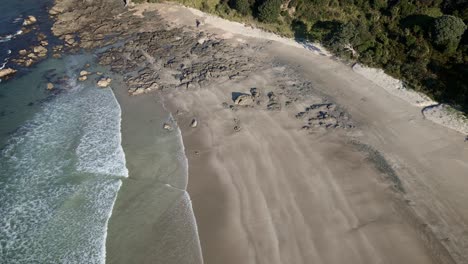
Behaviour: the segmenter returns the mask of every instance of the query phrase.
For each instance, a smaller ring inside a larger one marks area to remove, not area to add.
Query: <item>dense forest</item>
[[[405,81],[408,87],[421,91],[441,102],[448,103],[468,113],[468,29],[468,0],[293,0],[177,0],[185,4],[194,6],[203,10],[243,21],[255,21],[262,25],[274,25],[273,29],[279,33],[293,34],[297,39],[320,42],[341,58],[352,61],[357,61],[369,66],[382,68],[390,75]]]

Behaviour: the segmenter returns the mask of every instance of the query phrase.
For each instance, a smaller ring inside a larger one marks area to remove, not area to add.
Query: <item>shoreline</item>
[[[138,44],[148,44],[153,34],[163,43],[144,49],[142,65],[127,65],[138,58],[138,45],[117,48],[104,55],[100,60],[126,76],[131,93],[149,93],[129,98],[150,98],[160,95],[168,101],[168,106],[181,128],[190,174],[189,188],[193,202],[204,259],[210,263],[285,263],[301,263],[313,259],[327,263],[395,261],[417,263],[437,263],[437,252],[430,252],[408,217],[391,205],[395,194],[417,213],[437,243],[448,249],[459,264],[466,258],[462,248],[467,238],[457,236],[463,231],[468,219],[468,208],[463,205],[464,198],[461,193],[468,183],[462,179],[468,153],[455,137],[458,133],[421,119],[419,109],[391,96],[341,63],[324,56],[315,55],[302,48],[287,47],[279,43],[214,32],[209,25],[202,25],[200,30],[194,30],[194,16],[181,6],[171,6],[165,9],[155,3],[154,8],[160,15],[184,18],[171,24],[185,27],[185,31],[153,29],[154,23],[144,14]],[[349,147],[343,139],[350,138],[375,147],[401,180],[406,192],[398,195],[392,191],[392,183],[387,181],[369,156]],[[234,103],[234,93],[249,94],[255,86],[260,93],[257,105],[239,106]],[[108,239],[108,243],[130,243],[137,251],[143,239],[132,240],[122,236]],[[191,47],[191,56],[182,68],[174,68],[180,63],[179,52]],[[165,42],[171,46],[175,64],[158,50]],[[117,199],[123,195],[135,196],[149,186],[137,186],[132,190],[120,191]],[[143,220],[123,209],[121,215],[132,215],[133,219],[123,219],[121,223],[136,223]],[[216,69],[205,76],[199,69],[207,65]],[[141,69],[136,77],[126,73],[132,66]],[[327,120],[319,119],[314,109],[325,111]],[[188,125],[194,116],[200,121],[195,129]],[[174,72],[182,72],[180,81],[171,79]],[[154,102],[134,105],[131,109],[143,108]],[[121,249],[110,254],[114,259],[125,250]],[[140,125],[128,126],[146,131],[147,125]],[[148,72],[162,73],[156,78],[147,76]],[[126,257],[145,257],[141,251]],[[339,257],[331,250],[338,246],[341,250]],[[138,85],[158,81],[140,90]],[[218,54],[215,60],[210,59],[211,51]],[[223,59],[233,64],[225,68]],[[139,225],[140,231],[153,229]],[[154,241],[146,240],[151,246],[158,245]],[[448,172],[449,179],[439,179]],[[145,204],[147,209],[158,205]]]
[[[191,207],[190,195],[185,191],[188,175],[186,158],[184,153],[182,137],[176,124],[172,131],[166,131],[161,127],[164,122],[171,119],[171,114],[166,111],[162,103],[152,96],[142,97],[128,97],[127,89],[121,81],[117,80],[114,92],[122,109],[122,129],[123,147],[127,157],[127,167],[129,171],[129,177],[122,182],[108,227],[109,231],[106,244],[107,252],[106,263],[128,263],[132,262],[145,263],[202,263],[198,237],[196,233],[196,222]],[[186,248],[184,253],[171,252],[182,246]],[[176,237],[169,237],[174,233]],[[170,166],[165,168],[160,166]]]

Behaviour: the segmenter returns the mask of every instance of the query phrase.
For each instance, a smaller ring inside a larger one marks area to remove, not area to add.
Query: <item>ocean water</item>
[[[48,18],[46,8],[53,2],[49,0],[3,0],[0,33],[0,68],[11,67],[20,70],[12,80],[0,82],[0,263],[104,263],[107,225],[121,180],[128,175],[120,134],[121,110],[111,89],[98,89],[94,82],[76,83],[76,74],[85,63],[92,61],[92,55],[67,56],[62,59],[47,59],[29,68],[21,68],[9,61],[19,50],[35,44],[37,32],[46,33],[50,44],[55,42],[50,33],[51,22]],[[34,15],[39,20],[34,31],[27,33],[21,31],[23,19],[29,15]],[[51,81],[56,85],[53,91],[46,91],[46,84]]]
[[[51,44],[55,41],[49,30],[52,22],[47,19],[47,7],[51,1],[21,0],[3,0],[0,21],[0,68],[11,67],[20,70],[13,80],[0,82],[0,263],[104,263],[107,225],[122,178],[128,175],[121,143],[120,125],[122,113],[111,89],[99,89],[91,82],[76,84],[76,75],[84,64],[93,60],[91,55],[68,56],[61,59],[47,59],[29,68],[22,68],[10,63],[10,57],[20,50],[35,44],[37,32],[46,33]],[[38,20],[36,31],[21,33],[23,18],[33,14]],[[46,91],[47,82],[55,82],[54,91]]]
[[[91,76],[87,82],[76,82],[77,75],[89,62],[91,66],[87,71],[106,71],[94,64],[96,57],[90,54],[68,55],[60,59],[49,58],[29,68],[22,68],[10,63],[11,57],[20,50],[33,45],[38,32],[46,33],[51,46],[56,41],[50,34],[51,21],[48,21],[46,7],[50,5],[51,0],[3,0],[0,33],[0,67],[12,67],[20,70],[12,80],[0,82],[0,263],[105,263],[108,223],[123,179],[129,176],[121,136],[121,109],[112,89],[100,89],[95,86],[97,76]],[[158,125],[154,134],[145,132],[156,146],[151,145],[152,155],[148,155],[159,184],[151,193],[161,189],[170,190],[158,196],[151,196],[151,206],[142,210],[158,211],[156,228],[160,237],[157,239],[158,259],[175,263],[197,263],[201,255],[196,226],[189,196],[184,190],[187,183],[187,164],[180,132],[169,134]],[[26,33],[20,31],[23,18],[32,14],[39,19],[37,31]],[[151,122],[162,123],[166,118],[162,110],[152,118]],[[56,85],[51,92],[46,89],[48,81]],[[142,149],[136,149],[135,153],[129,152],[131,156],[136,156]],[[127,222],[123,221],[123,228],[116,230],[128,229]],[[134,224],[145,219],[136,217]],[[144,212],[140,212],[142,216],[149,216]]]
[[[70,78],[62,92],[40,103],[35,114],[9,136],[0,154],[0,263],[103,263],[105,258],[105,243],[108,221],[122,178],[128,175],[125,163],[125,158],[121,144],[120,124],[121,120],[121,110],[111,89],[99,89],[92,82],[77,84],[70,69]],[[76,56],[62,61],[66,65],[73,65],[70,61],[77,60]],[[32,78],[28,75],[21,78]]]
[[[5,68],[10,61],[10,58],[20,50],[29,48],[31,45],[36,44],[36,33],[41,32],[49,35],[52,22],[48,17],[47,8],[52,4],[53,0],[1,0],[0,31],[0,69]],[[25,18],[30,15],[36,16],[38,22],[33,26],[37,29],[29,33],[22,32],[22,24]],[[52,37],[48,39],[51,44],[55,43],[56,39]],[[22,69],[27,71],[29,69]]]

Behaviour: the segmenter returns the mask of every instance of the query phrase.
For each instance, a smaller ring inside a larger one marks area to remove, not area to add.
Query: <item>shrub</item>
[[[258,11],[259,11],[258,16],[259,20],[263,22],[276,22],[281,10],[281,0],[267,0],[262,4],[261,4]]]
[[[452,49],[456,49],[460,41],[461,37],[465,31],[467,27],[463,21],[463,20],[457,17],[448,15],[445,15],[435,19],[433,26],[432,33],[433,40],[435,45],[446,48]]]
[[[232,0],[231,5],[234,9],[238,11],[240,14],[245,15],[249,14],[251,12],[249,0]]]

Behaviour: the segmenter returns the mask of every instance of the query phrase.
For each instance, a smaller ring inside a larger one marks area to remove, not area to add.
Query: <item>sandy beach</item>
[[[123,181],[110,222],[107,243],[107,263],[449,263],[467,263],[468,259],[468,178],[468,144],[463,142],[464,135],[423,118],[420,106],[408,103],[316,47],[312,50],[289,40],[217,18],[175,4],[144,4],[129,10],[114,10],[115,30],[126,37],[134,33],[133,39],[100,55],[100,62],[122,76],[121,87],[114,89],[122,110],[122,139],[130,177]],[[180,128],[188,164],[188,182],[172,175],[183,174],[183,168],[158,168],[157,162],[163,156],[176,165],[179,148],[160,150],[158,140],[178,140]],[[74,26],[77,31],[90,32],[102,30],[85,19]],[[171,112],[177,124],[168,132],[163,127],[169,116]],[[199,28],[195,27],[196,18],[203,22]]]
[[[274,87],[275,74],[254,78],[246,82],[228,83],[191,93],[179,93],[173,97],[174,105],[186,107],[186,111],[195,112],[207,123],[196,132],[183,129],[189,161],[189,191],[192,197],[206,263],[217,263],[232,259],[232,263],[307,263],[311,258],[321,263],[373,263],[377,262],[426,263],[433,261],[444,263],[464,263],[466,259],[466,238],[467,208],[463,203],[465,196],[468,148],[463,142],[463,135],[423,119],[418,108],[397,97],[352,71],[349,66],[303,48],[293,47],[280,41],[271,43],[266,53],[312,82],[316,92],[324,94],[347,110],[358,125],[358,131],[309,134],[297,130],[292,117],[297,109],[288,109],[278,113],[244,110],[233,113],[220,107],[220,102],[229,101],[231,92],[239,91],[246,92],[246,87]],[[348,143],[350,139],[371,146],[382,155],[404,186],[404,193],[395,194],[384,174],[365,156],[373,154],[359,152]],[[259,39],[246,38],[242,31],[231,34],[222,31],[236,26],[229,23],[224,24],[210,17],[204,27],[225,37],[251,43]],[[164,9],[169,20],[183,17],[190,21],[187,11],[171,7]],[[235,117],[243,122],[243,131],[233,134],[230,122]],[[195,157],[190,151],[197,149],[207,157]],[[212,219],[221,210],[225,212],[225,218]],[[224,252],[223,241],[234,241]],[[213,232],[213,226],[219,226],[219,232]],[[338,255],[332,248],[341,249]]]

